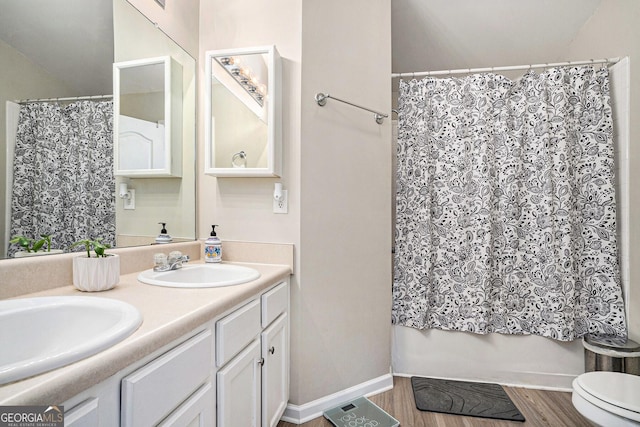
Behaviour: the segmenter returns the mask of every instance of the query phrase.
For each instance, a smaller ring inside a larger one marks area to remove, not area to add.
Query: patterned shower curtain
[[[79,239],[100,237],[112,246],[115,242],[115,182],[113,172],[112,101],[79,101],[66,105],[50,102],[27,103],[20,108],[14,162],[14,181],[11,200],[11,236],[19,235],[39,239],[41,234],[52,234],[52,248],[68,250],[71,244]],[[10,245],[8,252],[9,256],[20,249],[15,245]]]
[[[516,82],[495,74],[479,74],[458,78],[400,81],[397,190],[393,298],[393,322],[398,325],[479,333],[534,334],[568,342],[587,334],[627,336],[617,252],[612,129],[608,70],[589,67],[554,68],[539,74],[531,70]]]

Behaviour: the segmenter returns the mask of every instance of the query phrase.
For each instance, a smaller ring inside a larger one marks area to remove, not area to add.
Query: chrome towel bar
[[[317,93],[315,96],[315,100],[320,107],[326,105],[326,100],[330,98],[335,100],[352,106],[369,112],[374,113],[374,116],[376,123],[381,124],[383,123],[384,119],[388,117],[388,115],[370,109],[341,99],[331,95],[327,93]]]

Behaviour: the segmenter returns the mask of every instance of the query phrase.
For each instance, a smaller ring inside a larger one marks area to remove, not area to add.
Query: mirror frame
[[[268,46],[207,51],[205,55],[205,145],[204,174],[219,177],[281,177],[282,172],[282,124],[281,85],[281,64],[280,57],[275,46]],[[267,88],[267,168],[237,168],[229,167],[225,168],[215,167],[215,151],[214,146],[215,142],[212,133],[212,65],[215,57],[229,56],[250,55],[253,54],[267,54],[268,81]]]
[[[165,177],[181,177],[182,155],[182,113],[182,70],[180,64],[169,56],[155,57],[113,63],[113,107],[114,121],[113,126],[114,148],[114,169],[115,176],[138,178]],[[165,123],[164,138],[164,167],[151,169],[119,169],[119,154],[120,146],[119,134],[120,94],[121,80],[120,71],[124,69],[159,64],[164,66],[164,119]]]

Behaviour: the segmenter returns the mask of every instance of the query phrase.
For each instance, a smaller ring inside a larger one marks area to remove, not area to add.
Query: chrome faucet
[[[171,255],[168,259],[169,270],[176,270],[182,268],[182,264],[185,263],[189,262],[190,258],[188,255],[183,255],[176,257],[171,257]]]
[[[162,264],[156,264],[153,269],[153,271],[160,272],[175,270],[182,268],[182,264],[189,262],[190,258],[188,255],[182,255],[180,252],[176,251],[170,253],[168,258],[166,262]]]

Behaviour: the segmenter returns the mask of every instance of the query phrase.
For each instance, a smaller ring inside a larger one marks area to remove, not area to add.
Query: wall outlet
[[[129,190],[131,197],[127,199],[123,199],[124,204],[123,209],[126,210],[135,210],[135,190],[131,189],[129,189]]]
[[[273,213],[283,214],[287,214],[288,212],[288,191],[286,190],[282,190],[282,196],[280,201],[273,199]]]

